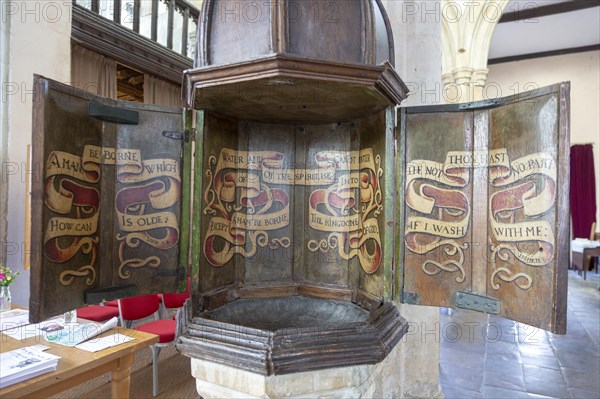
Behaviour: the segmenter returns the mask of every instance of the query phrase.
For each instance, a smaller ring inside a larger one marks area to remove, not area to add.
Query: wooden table
[[[89,352],[79,349],[47,342],[41,337],[30,337],[23,341],[17,340],[0,333],[0,353],[26,346],[41,344],[51,347],[46,352],[62,357],[61,358],[55,371],[0,389],[0,395],[2,399],[27,397],[28,398],[44,398],[85,382],[100,375],[111,372],[111,390],[112,398],[129,398],[130,378],[130,367],[134,360],[136,352],[157,342],[160,338],[155,335],[133,330],[117,327],[103,334],[105,336],[116,332],[134,338],[134,340],[96,352]]]
[[[594,248],[583,248],[583,252],[579,252],[575,251],[572,252],[572,258],[573,264],[578,271],[578,275],[583,269],[583,277],[586,281],[587,268],[588,269],[590,262],[587,262],[588,258],[596,257],[600,257],[600,247],[596,247]]]

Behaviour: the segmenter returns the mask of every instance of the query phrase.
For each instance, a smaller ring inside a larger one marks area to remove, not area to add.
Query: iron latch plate
[[[475,294],[467,292],[459,291],[455,293],[455,306],[458,308],[462,308],[490,314],[499,314],[501,307],[501,301],[495,298]]]

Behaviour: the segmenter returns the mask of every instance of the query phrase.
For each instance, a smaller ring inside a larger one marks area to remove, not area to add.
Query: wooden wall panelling
[[[384,295],[384,287],[391,272],[391,257],[385,252],[393,249],[393,243],[388,249],[386,240],[392,239],[392,235],[386,234],[388,230],[387,217],[392,216],[391,222],[393,226],[393,212],[388,212],[395,207],[392,197],[388,196],[388,189],[393,190],[393,186],[388,188],[388,174],[394,174],[393,168],[387,170],[388,154],[393,158],[393,143],[387,140],[391,138],[386,121],[388,114],[387,110],[383,110],[361,120],[360,131],[360,189],[361,201],[360,215],[362,222],[361,240],[363,244],[359,249],[360,256],[357,257],[359,273],[358,289],[367,293],[373,297],[382,299]],[[387,153],[390,146],[392,152]]]
[[[306,146],[306,170],[319,176],[317,178],[307,179],[305,195],[305,236],[303,245],[305,249],[305,273],[306,281],[314,284],[344,287],[349,287],[349,259],[342,258],[338,253],[339,245],[343,245],[343,239],[339,237],[349,230],[345,227],[336,227],[332,225],[338,222],[343,223],[343,215],[355,213],[347,208],[348,204],[338,196],[337,180],[340,176],[349,172],[349,163],[345,156],[354,148],[358,149],[358,124],[353,122],[316,125],[307,125]],[[342,248],[342,252],[347,251],[346,247]]]
[[[294,161],[295,148],[294,129],[293,125],[287,125],[247,122],[240,122],[240,138],[244,138],[245,146],[239,146],[248,152],[248,157],[254,156],[253,162],[247,170],[241,169],[237,172],[248,176],[248,188],[245,194],[247,203],[240,212],[245,213],[248,221],[252,222],[253,226],[248,226],[249,241],[245,251],[253,252],[252,246],[256,246],[255,253],[244,257],[238,256],[238,260],[243,263],[243,282],[245,286],[260,284],[264,285],[289,284],[293,283],[294,244],[301,245],[301,243],[292,241],[296,224],[303,225],[303,219],[293,219],[297,191],[300,187],[289,182],[295,168]],[[258,233],[255,239],[251,237],[254,232]]]
[[[209,113],[204,113],[204,135],[202,145],[203,156],[201,160],[204,177],[203,187],[197,189],[195,195],[203,197],[201,209],[196,209],[196,212],[201,212],[200,245],[196,250],[201,251],[200,262],[200,293],[234,284],[235,270],[231,256],[219,256],[218,253],[231,249],[231,244],[225,239],[217,235],[214,239],[214,246],[207,242],[207,233],[212,222],[213,230],[218,229],[228,238],[229,224],[224,227],[220,224],[229,212],[225,207],[231,203],[223,202],[221,198],[223,185],[222,172],[217,170],[222,149],[226,148],[236,151],[238,150],[238,121],[222,118]],[[207,250],[214,251],[213,257],[207,258]]]

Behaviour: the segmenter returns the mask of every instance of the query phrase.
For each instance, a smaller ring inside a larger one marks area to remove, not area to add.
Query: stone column
[[[456,103],[483,100],[483,90],[488,74],[487,63],[489,48],[493,31],[509,0],[487,0],[478,2],[461,0],[441,0],[442,49],[443,55],[443,72],[444,96],[447,102]]]
[[[429,105],[443,102],[441,79],[442,63],[440,9],[440,1],[427,1],[423,2],[388,0],[383,2],[389,17],[394,35],[396,69],[411,91],[409,98],[401,105],[408,106]],[[398,356],[399,366],[398,375],[388,378],[399,378],[403,398],[421,397],[434,398],[443,397],[439,384],[439,350],[440,346],[439,333],[439,308],[404,304],[398,304],[400,313],[410,324],[409,332],[399,344],[400,348]]]

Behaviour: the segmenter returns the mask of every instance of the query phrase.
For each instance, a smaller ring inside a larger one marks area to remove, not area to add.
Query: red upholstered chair
[[[118,308],[118,300],[112,300],[110,301],[104,302],[105,307],[106,306],[110,306]],[[159,295],[159,302],[162,303],[162,294],[157,294],[158,297]]]
[[[183,306],[186,300],[190,297],[190,292],[184,293],[167,293],[163,294],[163,300],[162,307],[163,317],[168,318],[174,317],[174,311],[176,311]]]
[[[163,317],[167,318],[169,311],[175,310],[182,307],[187,299],[190,297],[190,286],[191,280],[188,276],[187,285],[187,292],[183,293],[166,293],[162,294],[162,305]]]
[[[110,319],[114,317],[119,317],[119,313],[118,308],[109,306],[91,305],[88,306],[84,307],[76,310],[78,319],[79,318],[98,322],[102,322]]]
[[[118,300],[112,300],[110,301],[104,302],[104,306],[109,306],[113,307],[118,308]]]
[[[190,292],[184,293],[167,293],[163,294],[163,303],[166,309],[174,309],[182,307],[186,300],[190,297]]]
[[[166,346],[173,343],[176,337],[176,321],[171,319],[159,319],[159,297],[155,294],[138,296],[118,300],[121,325],[126,326],[132,321],[144,319],[154,315],[154,321],[147,322],[136,326],[134,329],[159,336],[159,343],[152,345],[151,347],[153,359],[152,361],[153,373],[153,396],[157,396],[158,392],[158,357],[161,349]]]

